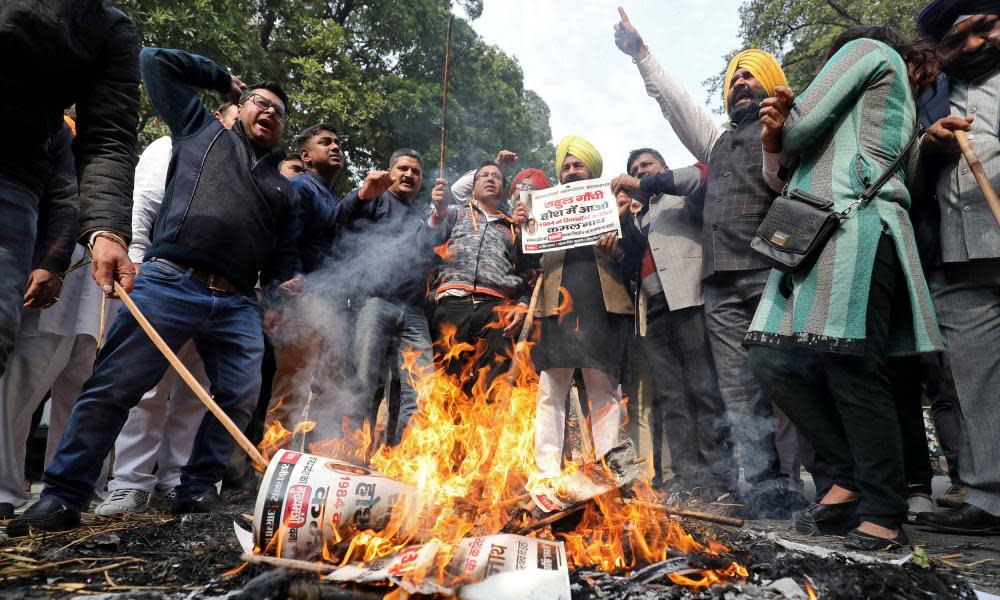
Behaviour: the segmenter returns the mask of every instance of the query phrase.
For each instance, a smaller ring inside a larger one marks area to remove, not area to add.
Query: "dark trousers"
[[[503,329],[500,319],[500,312],[509,302],[496,296],[472,295],[460,297],[445,297],[438,301],[434,314],[434,335],[437,342],[442,341],[446,328],[454,327],[454,343],[469,344],[468,349],[447,361],[443,366],[450,375],[461,378],[468,394],[482,369],[487,369],[486,378],[487,385],[508,370],[513,349],[512,339],[503,335]]]
[[[948,476],[952,485],[965,485],[960,476],[959,455],[964,433],[964,421],[959,406],[948,353],[946,352],[939,355],[929,355],[924,359],[925,391],[931,406],[931,415],[942,452],[946,459]]]
[[[795,423],[821,456],[833,483],[861,494],[858,518],[889,528],[898,528],[906,519],[905,483],[902,434],[890,384],[887,344],[893,317],[910,319],[902,270],[890,237],[882,235],[876,254],[868,302],[865,350],[862,356],[817,352],[800,348],[782,349],[756,345],[750,349],[750,363],[763,390]]]
[[[739,464],[747,481],[752,486],[745,499],[752,503],[756,497],[764,497],[790,488],[791,481],[788,475],[781,472],[775,441],[775,419],[771,400],[764,397],[748,363],[747,348],[743,346],[743,341],[757,308],[770,271],[764,268],[752,271],[726,272],[718,273],[703,281],[705,319],[721,392],[727,411],[733,443],[738,448]]]
[[[35,241],[38,216],[38,197],[19,184],[6,179],[0,172],[0,240],[0,277],[3,283],[0,287],[0,376],[4,373],[6,362],[13,349],[20,325],[21,309],[30,271]]]
[[[671,455],[672,467],[682,486],[689,488],[699,487],[726,490],[736,489],[738,474],[729,437],[729,430],[725,408],[719,388],[718,379],[705,325],[703,310],[701,306],[658,313],[648,319],[646,335],[640,339],[653,380],[652,432],[654,461],[658,462],[660,455],[660,430],[665,432]]]

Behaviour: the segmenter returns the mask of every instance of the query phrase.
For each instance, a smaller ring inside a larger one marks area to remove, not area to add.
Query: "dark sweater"
[[[376,297],[417,306],[422,305],[427,294],[428,276],[435,257],[434,247],[444,241],[440,228],[430,228],[424,215],[410,203],[403,202],[389,190],[373,201],[361,201],[357,188],[347,195],[337,209],[335,218],[338,228],[337,254],[344,279],[345,294],[358,297]]]
[[[153,230],[152,242],[145,259],[162,258],[228,278],[245,294],[252,294],[258,277],[264,285],[289,279],[300,269],[295,237],[297,226],[291,185],[277,170],[284,153],[277,147],[258,159],[239,122],[227,131],[200,100],[196,91],[200,87],[223,93],[230,88],[231,76],[206,58],[176,50],[144,48],[140,54],[140,66],[150,100],[171,131],[173,146],[164,199]]]

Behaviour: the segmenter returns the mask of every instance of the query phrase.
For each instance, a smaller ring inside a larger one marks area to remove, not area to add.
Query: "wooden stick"
[[[160,351],[184,381],[212,414],[217,418],[242,449],[247,453],[253,462],[262,468],[267,469],[268,463],[253,444],[242,431],[199,383],[155,330],[119,283],[115,281],[114,286],[115,291],[154,344]]]
[[[254,564],[262,564],[272,566],[305,571],[323,573],[331,573],[339,568],[335,565],[319,562],[301,560],[251,554],[244,554],[239,558],[246,562]]]
[[[526,341],[533,323],[534,316],[542,285],[542,276],[540,273],[536,281],[530,298],[526,317],[518,337],[517,343],[522,344]]]
[[[444,178],[445,153],[446,145],[446,120],[448,104],[450,49],[452,33],[453,15],[449,19],[445,45],[442,110],[440,137],[439,178]]]
[[[954,131],[962,153],[969,167],[972,172],[981,191],[991,211],[996,222],[1000,227],[1000,198],[997,194],[982,166],[969,141],[965,131]]]
[[[643,507],[664,512],[668,514],[710,522],[738,527],[742,527],[745,522],[743,519],[721,515],[680,509],[657,503],[639,500],[631,500],[630,503]]]
[[[517,534],[522,535],[541,529],[575,513],[582,511],[586,507],[586,503],[582,503],[570,507],[564,510],[556,512],[521,529]]]

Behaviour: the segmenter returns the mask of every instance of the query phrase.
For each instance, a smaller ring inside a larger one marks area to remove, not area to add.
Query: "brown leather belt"
[[[205,285],[212,291],[223,293],[235,293],[241,290],[226,278],[210,273],[206,271],[193,268],[168,260],[160,258],[154,260],[164,263],[184,272],[193,279]]]

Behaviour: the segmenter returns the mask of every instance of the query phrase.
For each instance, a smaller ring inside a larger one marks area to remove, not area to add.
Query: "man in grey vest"
[[[657,100],[663,113],[682,142],[697,160],[708,163],[708,177],[703,215],[702,244],[703,248],[702,279],[706,322],[720,386],[745,477],[751,487],[745,498],[745,514],[750,518],[789,518],[792,512],[805,506],[805,499],[781,470],[775,443],[774,409],[764,398],[750,370],[742,342],[758,304],[770,269],[750,248],[751,238],[766,214],[775,196],[762,177],[761,125],[758,118],[759,102],[772,95],[776,86],[785,85],[784,73],[772,55],[759,50],[747,50],[736,55],[728,66],[724,86],[728,122],[720,128],[706,109],[695,102],[677,82],[658,64],[622,10],[622,21],[616,26],[615,41],[619,48],[633,59],[643,77],[648,94]]]
[[[996,352],[1000,344],[1000,230],[966,161],[961,157],[955,132],[963,130],[995,189],[1000,181],[1000,1],[933,0],[919,14],[916,25],[921,34],[937,43],[945,75],[939,80],[936,93],[921,100],[921,119],[929,127],[919,146],[919,165],[927,183],[910,188],[936,194],[936,198],[914,198],[915,225],[928,273],[928,281],[946,343],[960,410],[966,421],[959,451],[959,473],[968,490],[963,505],[948,511],[919,513],[916,521],[943,531],[970,534],[1000,533],[1000,357]]]
[[[706,329],[702,293],[702,200],[708,171],[705,163],[674,170],[668,170],[661,154],[651,147],[631,151],[627,161],[627,172],[612,180],[613,188],[640,200],[643,206],[629,223],[635,230],[631,237],[641,241],[641,248],[632,253],[638,255],[636,309],[639,339],[653,378],[652,436],[655,473],[661,478],[660,451],[661,430],[667,437],[675,479],[670,491],[688,494],[691,500],[716,501],[737,490],[738,474],[730,443],[726,413]]]

